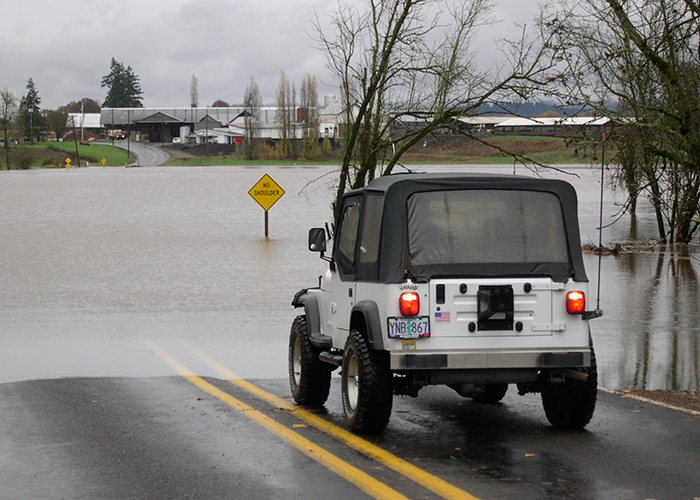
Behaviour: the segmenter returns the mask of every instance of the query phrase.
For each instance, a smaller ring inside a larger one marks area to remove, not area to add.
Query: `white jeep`
[[[547,419],[555,427],[581,428],[588,424],[595,409],[598,375],[587,321],[602,312],[586,310],[587,281],[581,251],[575,190],[568,182],[507,175],[456,174],[404,174],[381,177],[342,198],[330,257],[326,257],[326,231],[320,228],[309,231],[309,247],[330,263],[317,288],[303,289],[295,295],[292,305],[305,311],[293,321],[289,342],[289,371],[292,394],[298,405],[322,406],[328,398],[332,370],[341,366],[342,400],[348,427],[357,432],[382,432],[389,422],[393,394],[414,395],[425,385],[444,384],[480,403],[499,403],[511,384],[517,384],[520,394],[540,391]]]

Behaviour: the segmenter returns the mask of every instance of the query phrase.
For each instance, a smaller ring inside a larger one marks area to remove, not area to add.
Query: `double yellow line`
[[[349,447],[382,464],[447,500],[478,500],[476,497],[417,467],[403,460],[375,445],[297,406],[291,404],[242,379],[214,360],[188,344],[188,349],[205,364],[231,383],[253,395],[284,410]],[[403,495],[339,458],[307,439],[200,378],[150,340],[146,342],[154,353],[186,380],[239,412],[290,444],[305,454],[353,484],[376,500],[393,500],[408,499]]]

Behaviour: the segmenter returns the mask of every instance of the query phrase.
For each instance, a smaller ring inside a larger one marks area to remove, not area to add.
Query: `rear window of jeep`
[[[552,193],[536,191],[496,190],[456,190],[414,193],[408,200],[408,222],[410,259],[413,265],[445,264],[534,263],[568,263],[567,242],[560,200]]]

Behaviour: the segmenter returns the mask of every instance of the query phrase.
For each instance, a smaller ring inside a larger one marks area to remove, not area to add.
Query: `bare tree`
[[[9,151],[9,144],[10,138],[9,134],[10,128],[14,121],[17,115],[17,100],[12,93],[6,88],[0,91],[0,126],[2,130],[3,136],[7,170],[10,170]]]
[[[655,209],[660,241],[688,243],[697,230],[700,196],[700,21],[700,5],[694,0],[585,0],[575,7],[567,3],[549,14],[544,21],[550,32],[556,34],[563,59],[569,70],[569,77],[561,88],[569,101],[595,108],[598,112],[611,118],[618,125],[614,137],[619,149],[616,174],[618,180],[629,192],[629,208],[633,211],[638,195],[647,195]]]
[[[198,80],[193,73],[191,78],[190,95],[190,100],[192,108],[198,107],[199,102],[198,85]]]
[[[279,137],[278,147],[280,156],[285,159],[290,157],[291,151],[290,142],[293,137],[292,120],[292,113],[294,108],[291,84],[286,72],[282,70],[279,75],[278,86],[276,90],[276,122],[278,123]]]
[[[318,141],[319,137],[319,121],[318,102],[317,81],[315,76],[308,74],[302,79],[300,90],[300,116],[304,157],[308,159],[314,159],[318,157],[320,152]]]
[[[289,110],[288,117],[289,115],[289,153],[290,157],[297,157],[297,133],[298,117],[297,112],[296,89],[295,83],[292,80],[291,85],[291,97],[288,102]]]
[[[392,173],[404,152],[430,134],[444,128],[458,129],[458,118],[477,114],[483,105],[511,100],[524,100],[553,79],[550,44],[529,40],[524,28],[520,38],[512,42],[502,41],[505,60],[500,66],[480,71],[475,64],[470,44],[478,28],[491,20],[492,3],[488,0],[457,0],[442,12],[432,0],[371,0],[362,4],[340,4],[330,17],[330,30],[318,19],[316,27],[321,48],[326,52],[329,66],[339,82],[346,121],[344,135],[346,146],[339,177],[334,210],[347,187],[358,188],[376,176]],[[407,116],[425,125],[396,136],[391,135],[392,128]]]
[[[252,76],[245,90],[243,102],[244,112],[244,141],[243,145],[246,158],[250,160],[254,159],[256,152],[261,131],[260,109],[262,105],[262,97],[260,93],[259,88]]]

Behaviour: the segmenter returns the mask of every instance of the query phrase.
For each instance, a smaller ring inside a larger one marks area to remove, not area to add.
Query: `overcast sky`
[[[87,97],[103,102],[107,90],[100,87],[101,78],[109,72],[111,57],[131,68],[140,78],[144,105],[151,107],[188,107],[191,78],[193,74],[198,78],[199,106],[211,105],[214,100],[221,99],[233,104],[241,103],[245,87],[252,75],[258,84],[266,104],[272,104],[280,70],[285,70],[298,89],[305,73],[315,74],[319,80],[319,94],[337,93],[327,73],[324,54],[314,46],[312,22],[316,15],[323,21],[326,13],[336,5],[336,0],[70,0],[0,0],[2,23],[0,30],[0,88],[6,88],[18,98],[26,94],[27,80],[32,77],[42,100],[40,108],[51,109]],[[512,27],[512,21],[529,24],[535,14],[537,0],[496,0],[495,16],[506,21],[498,27],[484,33],[479,42],[487,61],[495,39],[505,36]]]

